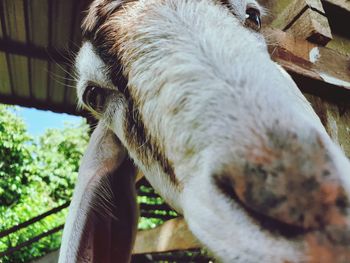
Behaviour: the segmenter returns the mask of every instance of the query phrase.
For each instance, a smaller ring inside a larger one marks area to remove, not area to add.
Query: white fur
[[[266,132],[270,127],[276,127],[296,133],[301,139],[317,134],[330,152],[345,188],[350,194],[349,162],[340,150],[330,139],[316,114],[287,73],[270,60],[263,37],[242,25],[247,4],[259,6],[254,2],[231,1],[236,17],[227,9],[210,0],[187,1],[181,0],[140,0],[114,21],[115,26],[123,30],[121,51],[128,56],[122,58],[132,95],[147,127],[173,165],[177,179],[182,187],[174,186],[158,164],[146,166],[137,157],[135,149],[128,145],[122,128],[125,114],[125,103],[120,103],[110,126],[126,148],[138,167],[142,170],[155,189],[176,209],[184,215],[193,233],[223,262],[283,262],[300,262],[302,257],[301,248],[303,244],[296,241],[274,236],[257,226],[241,207],[227,198],[213,185],[211,176],[233,161],[242,160],[247,147],[258,146],[261,141],[267,141]],[[93,81],[103,87],[114,88],[104,74],[106,67],[94,52],[91,44],[87,42],[83,46],[77,58],[77,66],[79,75],[78,94],[80,100],[87,81]],[[132,22],[132,29],[122,26]],[[141,15],[147,8],[148,16]]]
[[[77,96],[79,100],[79,104],[83,105],[82,98],[84,90],[88,84],[90,82],[105,88],[115,89],[106,76],[105,72],[106,68],[105,64],[103,62],[95,52],[94,53],[93,47],[90,42],[85,42],[82,46],[77,56],[76,61],[76,65],[77,73],[79,77],[77,83],[77,92],[78,92]]]

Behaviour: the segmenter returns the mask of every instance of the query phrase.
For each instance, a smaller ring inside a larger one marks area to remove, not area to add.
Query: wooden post
[[[319,45],[325,46],[332,38],[330,26],[321,2],[320,0],[293,0],[276,18],[272,23],[272,27],[280,29],[286,32],[289,32],[295,36],[302,39],[308,40]]]
[[[327,2],[339,7],[347,11],[348,12],[350,12],[350,1],[348,0],[324,0],[322,1]]]
[[[201,247],[200,243],[196,239],[189,230],[183,218],[176,218],[166,222],[162,225],[156,228],[148,230],[139,231],[136,238],[133,254],[141,254],[154,253],[167,252],[171,251],[192,249]]]

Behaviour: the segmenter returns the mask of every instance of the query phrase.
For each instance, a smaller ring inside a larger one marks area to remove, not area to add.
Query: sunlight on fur
[[[315,112],[286,71],[271,60],[263,37],[259,31],[263,10],[255,1],[233,0],[95,0],[91,5],[83,24],[84,42],[76,59],[78,96],[81,105],[92,112],[100,121],[92,136],[80,168],[79,177],[64,232],[59,262],[129,262],[136,231],[137,213],[134,189],[135,166],[141,170],[154,188],[175,210],[183,215],[190,229],[200,242],[221,262],[254,263],[260,262],[279,263],[291,263],[350,262],[350,232],[349,223],[350,163],[341,150],[329,137]]]

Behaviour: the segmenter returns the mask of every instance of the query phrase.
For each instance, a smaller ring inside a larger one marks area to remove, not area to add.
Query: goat
[[[78,180],[64,230],[59,262],[129,262],[135,235],[137,216],[134,185],[136,167],[140,169],[157,192],[177,211],[183,215],[190,229],[202,244],[220,261],[241,263],[322,262],[350,262],[350,230],[349,225],[350,163],[339,147],[331,141],[314,110],[288,74],[270,58],[264,38],[259,32],[261,7],[255,0],[94,0],[82,25],[84,41],[75,61],[78,77],[77,90],[79,101],[99,119],[81,164]]]

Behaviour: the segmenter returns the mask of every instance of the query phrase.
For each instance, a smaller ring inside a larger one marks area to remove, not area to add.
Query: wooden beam
[[[305,39],[323,46],[327,44],[332,38],[331,30],[321,2],[320,0],[294,0],[290,2],[290,3],[275,19],[272,23],[272,27],[291,33],[298,38]]]
[[[201,247],[200,243],[197,240],[189,230],[183,218],[176,218],[166,222],[162,225],[156,228],[148,230],[140,231],[137,234],[136,240],[133,252],[133,254],[139,254],[156,253],[173,251],[180,250],[185,250],[199,248]]]
[[[71,59],[71,55],[67,51],[52,49],[54,48],[45,48],[37,46],[30,44],[25,44],[20,42],[9,40],[4,39],[0,39],[0,51],[11,54],[17,55],[44,60],[48,61],[52,61],[55,63],[65,64],[69,64]]]
[[[88,114],[88,113],[83,111],[79,111],[76,106],[77,105],[54,104],[50,103],[46,101],[36,100],[34,99],[30,100],[27,98],[22,98],[18,96],[6,95],[4,95],[0,94],[0,103],[11,105],[16,105],[24,107],[35,108],[41,110],[47,110],[58,113],[65,113],[73,115],[81,116],[85,117],[84,116]]]
[[[324,46],[333,38],[328,20],[326,16],[320,14],[311,8],[307,8],[301,15],[286,31],[292,33],[296,37],[308,40],[314,43]]]
[[[349,12],[350,12],[350,1],[348,0],[323,0],[323,2],[327,2],[342,8],[343,9]]]
[[[28,14],[28,29],[29,39],[27,42],[34,46],[43,48],[48,46],[48,0],[25,0],[27,6]],[[46,100],[47,96],[47,80],[48,76],[47,71],[48,65],[48,61],[45,59],[30,58],[31,75],[32,85],[33,86],[32,93],[34,99],[41,100]]]
[[[144,175],[138,168],[136,176],[135,183],[136,184],[140,181],[141,181],[142,178],[144,178]]]
[[[310,8],[319,12],[323,14],[325,14],[325,12],[321,3],[321,2],[317,1],[299,0],[292,0],[289,5],[282,10],[282,11],[275,19],[272,23],[272,26],[276,28],[284,30],[288,27],[288,25],[292,24],[294,20],[296,20],[298,15],[303,13],[306,10]]]
[[[332,49],[347,56],[350,56],[350,32],[349,27],[345,25],[348,20],[350,23],[350,6],[349,7],[349,11],[337,5],[335,5],[328,1],[323,1],[323,5],[329,21],[332,30],[333,40],[328,43],[327,47]],[[350,5],[350,0],[348,3]]]
[[[350,90],[349,58],[328,48],[318,46],[307,41],[301,40],[283,31],[274,29],[265,29],[263,33],[267,39],[267,43],[273,43],[269,45],[269,49],[272,59],[289,71],[312,79],[319,80],[340,88]]]
[[[350,113],[350,109],[349,100],[345,101],[340,98],[333,100],[327,96],[320,97],[309,94],[305,94],[307,99],[312,105],[314,109],[320,118],[328,133],[334,142],[340,146],[348,158],[350,158],[350,144],[349,135]]]

